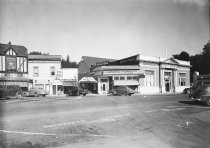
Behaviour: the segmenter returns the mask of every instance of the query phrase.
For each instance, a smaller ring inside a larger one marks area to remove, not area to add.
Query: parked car
[[[193,85],[190,87],[188,87],[183,90],[183,93],[188,94],[189,94],[193,91],[198,88],[199,85]]]
[[[125,95],[123,96],[129,95],[130,96],[136,92],[130,88],[126,86],[116,86],[118,87],[113,87],[113,89],[111,89],[109,93],[112,95]]]
[[[67,95],[70,96],[74,96],[81,95],[86,96],[87,93],[88,95],[88,93],[87,89],[85,89],[78,87],[75,86],[73,87],[68,91]]]
[[[22,98],[23,94],[23,92],[20,86],[18,85],[0,85],[0,98],[14,98],[14,97],[18,99]]]
[[[210,84],[203,84],[205,85],[200,85],[196,88],[198,89],[196,89],[189,94],[189,99],[193,100],[198,101],[204,102],[207,106],[210,106]]]
[[[25,91],[23,95],[27,97],[30,96],[39,97],[40,95],[44,97],[47,95],[46,91],[44,89],[40,88],[33,87],[27,91]]]

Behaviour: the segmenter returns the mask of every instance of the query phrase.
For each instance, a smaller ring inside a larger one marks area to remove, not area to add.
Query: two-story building
[[[0,85],[19,85],[23,90],[27,90],[28,88],[28,81],[29,83],[28,76],[28,59],[27,48],[23,47],[25,46],[13,45],[9,42],[8,44],[0,44]]]
[[[28,60],[29,78],[32,82],[29,87],[29,88],[33,86],[34,87],[38,87],[43,89],[47,91],[49,95],[50,94],[57,94],[57,92],[59,92],[62,87],[62,83],[63,84],[59,79],[56,79],[57,71],[61,69],[61,56],[59,55],[28,55]]]

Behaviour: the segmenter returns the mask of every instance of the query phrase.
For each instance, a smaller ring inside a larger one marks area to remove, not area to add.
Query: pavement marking
[[[54,124],[43,125],[42,128],[50,128],[64,126],[70,125],[81,124],[81,123],[86,124],[96,123],[111,122],[115,122],[117,118],[121,118],[122,117],[132,115],[129,113],[125,114],[119,115],[110,116],[99,118],[98,119],[89,121],[83,120],[68,122],[66,122]]]
[[[183,110],[187,108],[177,108],[175,109],[160,109],[163,111],[172,111]]]
[[[32,135],[38,135],[51,136],[56,136],[56,134],[44,133],[28,132],[15,131],[1,130],[0,131],[0,132],[7,133],[19,134]]]
[[[186,122],[185,124],[181,124],[181,125],[179,124],[176,126],[181,127],[187,127],[192,124],[194,123],[187,121]]]
[[[146,110],[148,111],[144,111],[147,113],[159,111],[160,110]]]
[[[160,109],[154,110],[150,110],[144,111],[147,113],[155,112],[160,111],[174,111],[183,110],[187,108],[177,108],[175,109]]]

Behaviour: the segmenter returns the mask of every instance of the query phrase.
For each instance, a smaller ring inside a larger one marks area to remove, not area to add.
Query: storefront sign
[[[140,70],[120,70],[118,71],[103,71],[103,75],[116,75],[121,74],[119,75],[128,74],[140,74]]]
[[[177,69],[177,65],[164,64],[162,64],[161,67],[163,68],[176,69]]]
[[[6,56],[6,70],[9,71],[16,71],[17,67],[17,64],[16,57],[11,57],[13,56],[9,57]]]

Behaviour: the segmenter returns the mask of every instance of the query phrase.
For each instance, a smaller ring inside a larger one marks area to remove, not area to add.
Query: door
[[[104,82],[102,85],[102,91],[105,92],[106,90],[106,84]]]
[[[53,93],[55,96],[56,92],[56,85],[53,85]]]

